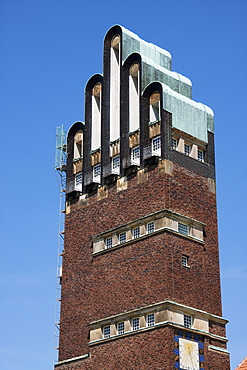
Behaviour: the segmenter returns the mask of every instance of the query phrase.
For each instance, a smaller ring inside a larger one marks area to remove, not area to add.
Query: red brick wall
[[[175,369],[176,356],[174,352],[174,329],[170,327],[164,327],[126,337],[121,338],[90,347],[90,357],[62,365],[56,367],[60,370],[114,370],[118,369],[125,370],[168,370]],[[229,355],[208,349],[210,342],[206,339],[204,343],[204,370],[230,370]]]
[[[116,184],[108,188],[108,197],[99,201],[96,194],[89,197],[88,206],[79,209],[77,201],[71,205],[71,212],[66,216],[65,239],[65,253],[63,263],[61,320],[59,361],[91,352],[92,360],[98,356],[105,362],[103,369],[116,369],[115,365],[121,356],[125,356],[131,362],[136,363],[131,367],[121,367],[121,369],[171,369],[170,365],[164,366],[164,361],[170,361],[163,347],[167,345],[170,349],[170,340],[164,341],[164,333],[170,332],[168,328],[159,329],[112,341],[108,344],[102,344],[92,349],[88,347],[89,337],[88,325],[92,321],[167,299],[221,316],[221,302],[219,272],[217,231],[216,196],[208,191],[208,179],[175,164],[173,175],[159,174],[158,166],[148,173],[148,180],[138,185],[136,176],[129,180],[128,189],[117,193]],[[97,256],[92,257],[92,236],[165,208],[169,209],[202,222],[206,224],[204,240],[204,244],[167,232],[153,235],[147,238]],[[190,270],[181,266],[181,254],[189,254]],[[152,351],[142,357],[139,352],[144,345],[148,346],[143,351]],[[155,359],[157,365],[146,367],[151,358]],[[88,367],[78,367],[78,369],[91,369],[89,359],[84,361]],[[109,360],[108,347],[116,348],[110,352],[113,359]],[[77,367],[64,367],[68,369],[77,369]],[[150,358],[150,353],[157,354]],[[217,327],[213,330],[217,335]],[[218,335],[222,335],[221,327]],[[151,335],[153,340],[147,340]],[[92,369],[98,369],[97,364]]]

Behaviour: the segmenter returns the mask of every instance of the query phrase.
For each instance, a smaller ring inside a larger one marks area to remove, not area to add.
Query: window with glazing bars
[[[82,183],[82,172],[81,172],[75,175],[75,182],[76,186],[83,184]]]
[[[151,233],[155,232],[154,231],[154,222],[152,221],[153,222],[149,222],[146,227],[146,230],[148,234]]]
[[[112,169],[116,171],[119,170],[120,166],[120,156],[116,156],[112,158]]]
[[[184,315],[184,326],[187,328],[191,328],[192,326],[192,317],[189,315]]]
[[[172,139],[172,149],[176,149],[177,147],[177,139],[173,138]]]
[[[150,313],[152,314],[148,314],[146,317],[146,323],[148,327],[153,326],[154,326],[155,321],[154,320],[154,313]]]
[[[106,326],[104,326],[103,329],[103,338],[105,338],[105,339],[110,337],[110,325]]]
[[[189,156],[191,151],[191,146],[187,144],[184,144],[184,154]]]
[[[132,321],[132,330],[134,331],[139,329],[140,327],[140,322],[139,318],[133,318]]]
[[[134,162],[139,161],[140,157],[140,147],[138,146],[131,149],[131,158],[132,162]]]
[[[184,235],[188,235],[188,225],[178,222],[178,232]]]
[[[198,156],[198,160],[202,162],[204,162],[204,152],[202,150],[198,149],[197,156]]]
[[[132,233],[133,239],[139,238],[140,236],[140,227],[135,227],[137,228],[132,229]]]
[[[106,248],[111,248],[113,245],[112,241],[112,237],[110,237],[106,239],[105,242]]]
[[[126,232],[123,232],[119,234],[119,243],[122,244],[120,243],[125,243],[126,241]]]
[[[101,172],[101,165],[95,165],[93,168],[93,180],[97,182],[101,181],[100,180]]]
[[[117,331],[118,335],[120,335],[124,334],[124,322],[120,322],[118,323],[117,324]]]
[[[161,138],[159,135],[157,138],[156,136],[153,140],[152,138],[152,151],[155,152],[159,152],[161,148]]]
[[[188,257],[184,255],[182,255],[182,266],[188,267]]]

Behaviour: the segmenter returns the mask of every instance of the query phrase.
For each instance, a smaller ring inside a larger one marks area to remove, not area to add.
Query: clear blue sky
[[[1,171],[0,194],[1,198],[0,307],[1,342],[0,347],[0,368],[4,370],[48,370],[53,368],[53,330],[56,287],[57,234],[58,228],[59,196],[57,180],[54,168],[55,140],[55,128],[63,123],[66,130],[75,121],[84,119],[84,88],[87,81],[93,74],[102,72],[102,44],[105,33],[113,24],[120,24],[137,34],[146,41],[152,42],[169,51],[173,57],[173,69],[190,78],[193,83],[193,98],[210,106],[215,113],[218,214],[223,305],[223,316],[230,320],[227,330],[231,355],[232,369],[247,355],[247,306],[246,199],[246,158],[247,50],[246,46],[247,34],[247,0],[228,1],[158,0],[136,2],[128,0],[123,1],[45,0],[0,0],[0,71]]]

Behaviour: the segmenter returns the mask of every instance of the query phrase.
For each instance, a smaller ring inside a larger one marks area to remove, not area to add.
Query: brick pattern
[[[168,299],[221,316],[221,305],[218,261],[217,228],[215,195],[209,192],[207,179],[174,163],[173,176],[159,173],[157,166],[149,171],[148,180],[138,185],[137,175],[128,180],[128,189],[118,192],[115,184],[108,188],[108,197],[101,200],[94,194],[90,194],[86,207],[78,207],[78,201],[71,205],[71,211],[66,217],[65,244],[65,252],[63,264],[61,321],[59,360],[78,356],[89,351],[88,345],[89,335],[88,324],[92,321],[129,310]],[[136,241],[122,248],[93,258],[91,236],[112,228],[117,227],[163,208],[167,208],[205,223],[205,244],[189,241],[181,236],[165,232],[140,241]],[[181,265],[181,254],[189,255],[190,261],[190,269],[184,269]],[[225,329],[213,328],[213,332],[221,336]]]
[[[142,70],[139,54],[132,54],[121,68],[120,163],[120,177],[126,176],[127,181],[117,181],[117,176],[106,179],[103,175],[110,164],[109,142],[110,138],[109,118],[110,90],[110,45],[112,37],[117,34],[121,35],[121,27],[115,26],[109,30],[105,38],[104,51],[103,76],[95,75],[89,81],[86,87],[85,102],[85,126],[81,123],[74,124],[68,134],[67,184],[74,179],[73,168],[73,154],[74,136],[79,129],[84,130],[83,171],[84,180],[91,172],[91,96],[93,86],[99,81],[102,85],[101,176],[101,188],[98,192],[98,185],[85,182],[80,192],[85,195],[79,199],[79,192],[68,193],[67,200],[71,203],[66,215],[65,230],[65,253],[63,259],[63,266],[60,329],[59,361],[75,358],[89,353],[90,357],[57,366],[60,370],[99,369],[174,369],[174,328],[167,326],[156,328],[147,331],[105,342],[99,345],[89,346],[89,324],[93,321],[166,300],[170,300],[221,316],[221,300],[217,230],[216,199],[212,181],[215,177],[213,134],[209,133],[205,156],[206,164],[170,149],[172,137],[172,114],[161,109],[161,158],[167,160],[165,166],[154,157],[147,161],[143,157],[144,150],[151,142],[149,135],[149,99],[154,91],[162,92],[161,84],[156,82],[149,85],[140,99],[140,168],[142,172],[137,172],[137,168],[125,169],[122,163],[127,163],[130,152],[129,144],[128,71],[133,62],[140,62],[140,74]],[[166,208],[206,224],[204,231],[204,244],[167,231],[141,240],[136,239],[131,243],[97,256],[92,255],[92,236],[120,226]],[[204,360],[205,370],[221,369],[229,370],[229,356],[222,352],[209,350],[209,345],[224,348],[225,344],[219,341],[210,341],[204,337]],[[225,328],[215,323],[210,323],[210,330],[213,334],[225,336]],[[184,268],[181,263],[181,255],[189,256],[190,269]],[[212,188],[209,192],[209,179]]]
[[[191,334],[187,332],[167,327],[163,327],[156,330],[151,330],[147,332],[109,342],[100,345],[96,345],[90,348],[90,357],[62,365],[57,365],[54,369],[65,370],[114,370],[118,369],[129,370],[152,370],[150,369],[165,370],[180,369],[179,364],[179,353],[177,343],[178,337],[182,337],[199,342],[199,352],[201,369],[206,370],[213,370],[217,369],[226,370],[230,370],[229,356],[218,352],[209,350],[209,341],[201,336]]]

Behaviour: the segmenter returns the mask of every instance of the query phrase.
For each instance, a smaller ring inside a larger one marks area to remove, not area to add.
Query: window
[[[75,175],[75,185],[76,189],[79,188],[80,188],[80,186],[82,183],[82,172],[81,172]]]
[[[116,174],[119,174],[120,166],[120,156],[116,156],[112,158],[112,172]]]
[[[140,163],[140,148],[141,147],[137,146],[131,149],[131,164],[135,165],[139,165]]]
[[[188,225],[180,223],[179,221],[178,224],[178,232],[184,235],[188,235]]]
[[[184,154],[188,156],[189,156],[191,151],[191,146],[187,144],[184,144]]]
[[[99,165],[95,165],[93,168],[93,181],[97,183],[100,183],[101,170],[101,166]]]
[[[140,227],[137,227],[133,229],[132,232],[133,239],[139,238],[140,236]]]
[[[146,231],[149,235],[149,233],[153,233],[154,231],[154,222],[149,222],[146,227]]]
[[[124,322],[121,322],[117,323],[117,334],[120,335],[124,334]]]
[[[187,267],[189,267],[188,262],[188,256],[182,255],[182,266]]]
[[[155,154],[159,156],[161,155],[161,138],[159,135],[157,138],[156,136],[153,140],[152,138],[152,154]]]
[[[119,234],[119,243],[121,244],[126,242],[126,232],[123,232]]]
[[[154,326],[154,313],[150,313],[152,314],[148,314],[146,317],[146,323],[148,327],[153,326]]]
[[[198,149],[197,156],[197,157],[200,162],[204,162],[204,152],[202,150]]]
[[[103,329],[103,338],[105,339],[110,337],[110,325],[106,326],[104,326]]]
[[[176,150],[177,149],[177,145],[178,143],[177,139],[173,138],[172,139],[172,149]]]
[[[188,315],[184,315],[184,326],[187,328],[191,328],[192,326],[192,316]]]
[[[133,331],[138,330],[139,330],[140,326],[139,318],[133,318],[132,321],[132,329]]]
[[[106,239],[105,242],[106,248],[111,248],[113,246],[112,241],[112,237],[110,237]]]

